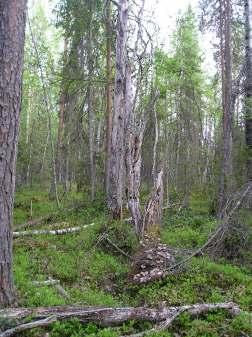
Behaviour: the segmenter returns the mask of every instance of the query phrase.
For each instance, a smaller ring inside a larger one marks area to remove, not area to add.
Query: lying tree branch
[[[183,259],[179,262],[172,265],[167,268],[162,269],[155,268],[150,272],[143,275],[135,275],[135,282],[141,284],[150,282],[162,279],[167,276],[175,273],[189,261],[194,257],[202,255],[202,254],[211,250],[213,246],[220,244],[224,239],[226,234],[230,229],[230,221],[234,215],[240,208],[243,204],[244,200],[252,193],[252,183],[248,183],[230,197],[225,206],[222,212],[220,222],[215,231],[210,235],[208,239],[204,244],[204,245],[197,249],[188,256]]]
[[[13,232],[13,238],[36,235],[48,235],[46,234],[55,235],[60,235],[70,233],[79,232],[85,228],[95,225],[92,223],[90,224],[81,226],[66,228],[62,229],[50,230],[44,229],[46,230],[30,230],[17,232]]]
[[[33,281],[32,284],[38,287],[49,286],[53,285],[60,284],[60,281],[58,280],[53,279],[49,278],[48,280],[42,281]]]
[[[218,240],[220,234],[228,230],[228,227],[229,221],[237,210],[239,209],[242,204],[242,203],[245,198],[252,190],[252,183],[246,185],[241,189],[240,193],[238,193],[240,197],[238,199],[235,203],[233,207],[229,210],[228,214],[225,214],[226,210],[233,200],[232,199],[228,200],[227,205],[224,211],[223,210],[224,216],[221,222],[214,233],[210,235],[210,236],[203,246],[198,249],[189,256],[180,262],[170,267],[168,271],[170,271],[182,266],[184,264],[190,260],[192,258],[201,255],[214,241]]]
[[[186,311],[193,316],[196,316],[209,311],[219,309],[227,310],[231,315],[238,315],[241,311],[239,307],[233,302],[226,302],[228,303],[205,304],[186,305],[175,307],[149,308],[144,307],[106,308],[93,307],[71,306],[53,307],[25,308],[12,308],[0,310],[0,318],[4,319],[21,320],[31,316],[34,321],[26,324],[22,324],[1,333],[0,337],[10,337],[18,332],[27,330],[36,327],[48,326],[49,325],[57,320],[67,320],[73,318],[78,318],[81,322],[86,324],[92,322],[101,326],[114,326],[119,325],[129,320],[148,321],[161,324],[152,330],[153,332],[157,329],[161,330],[170,326],[177,316]],[[143,336],[138,334],[134,336]]]
[[[7,330],[2,333],[0,333],[0,337],[10,337],[18,333],[29,330],[35,328],[42,327],[46,327],[57,321],[56,317],[52,316],[45,319],[39,320],[33,322],[22,324],[19,325],[13,328]]]
[[[104,237],[104,241],[105,240],[114,248],[121,254],[128,258],[128,259],[132,260],[133,258],[125,252],[113,242],[111,241],[107,235],[105,235]]]

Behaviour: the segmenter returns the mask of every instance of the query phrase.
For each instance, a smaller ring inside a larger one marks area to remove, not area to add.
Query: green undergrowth
[[[180,274],[169,276],[164,280],[141,286],[133,286],[129,281],[130,260],[100,238],[105,231],[112,242],[129,255],[133,256],[137,248],[137,241],[131,226],[122,222],[109,223],[103,203],[99,201],[92,203],[82,194],[72,194],[73,202],[65,200],[65,210],[78,202],[84,206],[68,212],[63,210],[40,228],[50,228],[52,222],[65,222],[70,226],[94,223],[96,225],[83,228],[82,232],[58,236],[43,235],[14,239],[14,273],[19,305],[26,306],[47,306],[67,304],[99,305],[106,306],[158,306],[162,301],[168,305],[177,305],[212,302],[235,301],[245,312],[252,311],[252,277],[251,270],[233,265],[225,260],[213,261],[206,257],[194,258]],[[215,219],[208,214],[206,205],[200,197],[199,206],[196,199],[192,200],[192,208],[188,210],[166,211],[161,232],[162,241],[173,247],[193,249],[202,245],[216,225]],[[168,331],[148,334],[149,337],[166,337],[189,336],[212,337],[223,336],[236,337],[252,335],[251,323],[246,313],[233,318],[223,311],[216,311],[193,319],[186,313],[180,316]],[[151,329],[152,325],[147,322],[127,322],[120,329],[112,328],[102,329],[92,324],[84,325],[75,320],[57,323],[48,328],[49,337],[79,337],[86,336],[115,337],[134,333],[138,331]],[[35,191],[23,191],[17,193],[15,208],[15,222],[20,223],[28,220],[30,199],[33,198],[33,208],[36,218],[56,210],[56,205],[48,199],[47,193]],[[34,287],[33,281],[43,281],[50,277],[58,280],[69,296],[69,300],[61,296],[53,286]],[[44,336],[41,330],[34,330],[23,336]]]

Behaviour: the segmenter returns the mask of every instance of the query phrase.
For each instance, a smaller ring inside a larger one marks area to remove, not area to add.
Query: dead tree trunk
[[[14,299],[14,293],[12,271],[12,239],[11,228],[13,204],[13,200],[15,185],[15,172],[19,122],[19,117],[21,101],[21,90],[25,28],[26,6],[26,0],[2,0],[0,3],[0,96],[0,308],[11,305]]]
[[[148,232],[152,232],[158,230],[160,225],[162,216],[163,196],[163,168],[161,168],[157,174],[151,195],[145,207],[144,218],[143,222],[144,226],[143,230],[148,233]]]
[[[126,195],[129,208],[132,218],[136,233],[139,236],[142,232],[143,222],[140,204],[140,196],[139,192],[141,183],[141,175],[142,153],[142,145],[144,129],[136,131],[133,123],[132,116],[133,112],[132,97],[131,71],[129,66],[127,66],[126,71],[126,79],[125,102],[125,156],[126,178]]]
[[[132,93],[131,74],[129,65],[127,65],[126,70],[125,101],[125,155],[126,177],[126,195],[136,233],[138,236],[143,237],[144,232],[152,230],[154,226],[161,224],[161,218],[163,194],[163,171],[162,168],[155,179],[154,177],[154,187],[143,214],[142,215],[140,204],[140,196],[139,192],[141,183],[142,146],[144,132],[146,124],[146,118],[140,127],[135,125],[133,115]],[[157,95],[151,94],[149,105],[146,110],[153,110]],[[157,139],[155,142],[155,148],[157,145]],[[156,171],[156,165],[154,167]]]
[[[115,219],[121,218],[122,205],[123,199],[123,188],[124,184],[123,180],[124,170],[124,142],[125,136],[124,132],[125,112],[125,80],[126,70],[127,52],[126,48],[127,36],[128,12],[128,0],[119,0],[118,5],[117,39],[116,40],[116,73],[115,82],[114,105],[113,118],[110,147],[111,146],[109,165],[109,179],[108,202],[108,206],[112,217]]]
[[[46,327],[57,321],[70,320],[68,319],[75,318],[85,324],[92,322],[104,327],[109,326],[118,326],[130,320],[143,321],[147,321],[155,323],[159,323],[159,325],[148,331],[141,332],[135,336],[143,336],[147,333],[165,329],[172,325],[172,324],[177,317],[184,312],[188,312],[192,316],[198,316],[213,310],[226,310],[233,316],[239,315],[241,312],[240,308],[233,302],[223,302],[225,303],[205,304],[203,303],[190,305],[186,305],[174,307],[162,307],[157,309],[153,308],[139,307],[134,308],[132,307],[125,308],[83,307],[79,306],[43,307],[33,309],[25,308],[15,308],[3,311],[0,311],[0,318],[4,319],[19,320],[23,320],[28,317],[32,317],[32,321],[27,323],[22,323],[0,333],[0,337],[10,337],[18,333],[39,327]]]

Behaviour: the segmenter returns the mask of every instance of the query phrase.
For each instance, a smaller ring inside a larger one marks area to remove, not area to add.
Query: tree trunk
[[[123,198],[123,188],[124,184],[123,180],[124,172],[124,144],[125,136],[124,132],[125,116],[125,78],[126,74],[127,52],[126,48],[127,36],[128,10],[128,0],[119,0],[118,9],[117,37],[116,44],[116,76],[115,81],[114,104],[113,118],[112,123],[110,160],[109,161],[109,182],[108,201],[108,205],[112,218],[117,219],[121,218]]]
[[[129,320],[142,321],[147,321],[155,323],[161,323],[160,326],[154,328],[148,331],[145,331],[133,336],[145,336],[148,332],[152,333],[169,327],[178,316],[184,312],[188,312],[192,316],[197,316],[216,310],[226,310],[233,316],[239,315],[241,313],[241,309],[233,302],[225,302],[211,304],[203,303],[190,305],[176,306],[172,307],[162,306],[158,308],[138,307],[113,308],[107,307],[89,307],[75,306],[41,307],[32,309],[28,308],[16,308],[0,311],[0,318],[12,320],[24,320],[25,318],[32,317],[32,321],[27,323],[20,324],[1,333],[0,332],[0,337],[8,337],[24,331],[39,327],[46,327],[50,325],[54,322],[68,320],[73,318],[77,319],[84,324],[90,323],[94,323],[104,327],[121,325]]]
[[[154,183],[153,189],[150,197],[145,207],[145,210],[143,222],[144,226],[142,230],[148,233],[157,234],[154,232],[159,231],[159,227],[161,223],[162,214],[163,198],[163,168],[161,168],[157,173]]]
[[[224,206],[226,202],[227,197],[230,192],[232,181],[232,113],[232,108],[231,110],[232,102],[232,71],[231,48],[231,4],[230,0],[225,1],[227,2],[221,2],[222,10],[221,16],[223,16],[223,28],[221,26],[221,30],[223,29],[223,37],[220,38],[224,40],[223,50],[220,51],[223,55],[222,68],[223,73],[222,78],[222,86],[223,123],[222,153],[221,176],[220,188],[219,205],[218,213],[220,214],[221,210]]]
[[[245,85],[246,99],[246,108],[245,127],[245,131],[247,151],[247,177],[250,182],[252,179],[252,32],[251,28],[252,22],[252,5],[251,0],[246,0],[245,3],[246,30],[246,81]]]
[[[94,137],[95,131],[94,133],[95,127],[94,104],[94,92],[93,88],[92,79],[94,67],[94,63],[93,58],[94,58],[92,41],[93,39],[93,13],[94,9],[91,2],[89,2],[89,26],[87,44],[87,51],[88,73],[87,101],[88,123],[88,131],[89,153],[89,164],[91,184],[91,200],[93,201],[95,197],[95,182],[96,178],[95,167],[95,158]]]
[[[66,89],[64,88],[64,84],[62,84],[59,102],[59,114],[58,129],[56,153],[56,164],[57,178],[60,183],[63,182],[63,164],[62,166],[63,158],[63,146],[64,148],[63,142],[65,126],[65,110],[67,94],[66,93]],[[67,61],[67,40],[65,37],[64,43],[63,70]]]
[[[1,0],[0,5],[0,102],[0,199],[0,307],[5,307],[10,305],[14,300],[14,292],[12,272],[12,237],[11,228],[15,182],[15,172],[19,122],[19,117],[21,101],[21,90],[24,43],[25,28],[26,6],[26,0]]]
[[[106,21],[106,64],[107,79],[106,90],[106,119],[107,117],[106,126],[106,169],[105,176],[106,174],[105,180],[106,194],[109,190],[109,168],[111,152],[111,144],[112,120],[113,116],[112,103],[112,71],[111,58],[112,44],[111,11],[111,2],[112,1],[108,0],[107,4]]]

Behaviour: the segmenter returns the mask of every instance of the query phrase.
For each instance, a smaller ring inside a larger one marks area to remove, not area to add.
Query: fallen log
[[[13,232],[13,238],[24,237],[24,236],[43,235],[48,235],[46,234],[55,235],[61,235],[69,233],[79,232],[85,228],[92,226],[94,226],[94,223],[91,223],[91,224],[74,227],[64,228],[65,229],[47,230],[48,229],[42,230],[29,230],[25,231]]]
[[[7,330],[0,333],[0,337],[9,337],[19,332],[27,330],[36,327],[47,326],[56,321],[68,320],[72,318],[76,318],[81,322],[86,324],[91,322],[103,327],[120,325],[129,320],[144,321],[149,321],[153,323],[162,323],[159,327],[160,329],[169,327],[177,316],[186,311],[194,317],[212,310],[221,309],[227,310],[232,315],[238,315],[241,311],[239,307],[233,302],[225,302],[227,303],[205,304],[199,304],[169,307],[163,306],[162,308],[132,307],[118,308],[71,306],[41,307],[35,308],[10,308],[0,310],[0,319],[12,320],[20,321],[28,317],[32,317],[32,322],[25,324],[20,324],[13,328]]]

